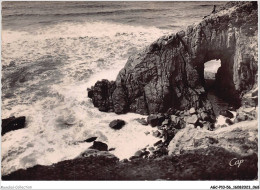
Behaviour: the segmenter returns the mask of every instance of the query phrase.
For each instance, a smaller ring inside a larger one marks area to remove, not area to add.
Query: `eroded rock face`
[[[94,86],[90,89],[88,89],[88,97],[92,99],[94,106],[99,108],[99,111],[104,111],[106,112],[110,111],[114,111],[113,104],[112,95],[116,87],[115,84],[115,82],[109,82],[109,81],[104,79],[104,80],[96,82]]]
[[[253,153],[258,154],[258,137],[257,133],[258,129],[258,124],[257,119],[253,121],[244,121],[224,128],[220,128],[212,132],[204,129],[198,128],[193,128],[187,127],[179,131],[169,144],[168,148],[169,152],[169,155],[174,154],[181,154],[182,151],[199,149],[207,149],[212,146],[219,147],[223,148],[230,152],[234,152],[235,153],[243,156],[247,155],[251,155]]]
[[[186,31],[181,31],[171,35],[162,37],[153,43],[141,52],[129,58],[125,66],[119,73],[115,82],[103,81],[98,81],[89,91],[89,97],[93,99],[94,106],[98,107],[100,111],[113,111],[119,114],[129,112],[144,114],[162,113],[171,108],[182,110],[194,107],[196,109],[201,108],[206,112],[213,113],[212,107],[211,103],[207,100],[204,88],[204,63],[214,59],[221,59],[221,66],[216,75],[216,85],[219,95],[231,101],[239,102],[244,94],[250,90],[257,82],[257,2],[245,2],[236,4],[228,4],[229,9],[224,9],[218,12],[205,17],[199,24],[195,25],[189,26]]]

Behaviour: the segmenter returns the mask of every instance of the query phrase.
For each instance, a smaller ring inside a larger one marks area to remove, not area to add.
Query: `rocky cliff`
[[[99,108],[100,111],[111,111],[119,114],[129,112],[133,112],[143,114],[160,113],[165,112],[170,108],[181,110],[188,109],[192,107],[211,113],[213,112],[211,103],[207,100],[204,85],[204,63],[214,59],[221,59],[221,65],[216,75],[216,86],[219,95],[228,100],[240,104],[244,94],[256,87],[257,79],[257,63],[258,59],[257,50],[257,2],[244,2],[234,3],[233,1],[217,12],[204,17],[200,23],[187,27],[186,31],[182,31],[166,36],[165,35],[137,54],[130,57],[125,66],[119,73],[116,80],[111,82],[106,80],[99,81],[90,89],[88,89],[88,95],[93,101],[94,106]]]

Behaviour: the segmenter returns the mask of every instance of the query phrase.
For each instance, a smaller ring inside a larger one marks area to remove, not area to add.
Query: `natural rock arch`
[[[203,84],[204,78],[204,63],[213,59],[221,59],[221,66],[216,75],[216,83],[219,94],[225,98],[240,101],[243,95],[250,90],[257,82],[257,2],[241,2],[234,5],[232,3],[227,5],[230,9],[225,8],[218,12],[205,17],[199,24],[195,25],[189,26],[186,31],[181,31],[171,35],[162,37],[137,54],[129,58],[125,66],[119,73],[115,82],[110,82],[106,80],[98,81],[89,91],[89,97],[93,99],[94,106],[98,107],[100,111],[113,111],[119,114],[129,112],[133,112],[142,114],[161,113],[165,112],[170,108],[182,110],[193,107],[212,113],[212,108],[211,104],[207,99]]]

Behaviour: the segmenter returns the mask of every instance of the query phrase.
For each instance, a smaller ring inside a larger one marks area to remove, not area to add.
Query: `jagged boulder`
[[[103,111],[107,112],[111,111],[112,113],[114,110],[114,106],[112,98],[112,94],[114,91],[116,87],[115,82],[111,82],[107,80],[103,80],[95,83],[95,85],[89,89],[88,90],[88,97],[91,98],[93,103],[95,107],[98,107],[99,111]]]
[[[161,125],[165,118],[162,114],[151,114],[153,115],[149,115],[147,118],[147,123],[151,125],[152,127],[159,126]]]

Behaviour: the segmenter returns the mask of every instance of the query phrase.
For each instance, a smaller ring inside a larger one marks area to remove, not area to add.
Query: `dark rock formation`
[[[158,115],[153,114],[151,116],[150,114],[147,118],[147,123],[151,125],[152,127],[159,126],[161,125],[165,118],[162,114],[156,114]]]
[[[238,113],[234,121],[234,123],[237,123],[242,121],[246,121],[248,118],[248,116],[246,114]]]
[[[171,35],[162,37],[153,43],[141,52],[130,57],[125,66],[119,73],[115,82],[110,82],[106,80],[98,81],[95,86],[88,90],[89,96],[93,100],[94,106],[98,107],[100,111],[113,111],[119,114],[127,112],[133,112],[143,114],[161,113],[166,112],[170,108],[174,108],[180,110],[188,109],[194,107],[196,110],[201,107],[205,111],[211,114],[213,112],[211,104],[207,99],[204,87],[204,63],[214,59],[221,59],[221,66],[216,75],[216,88],[219,95],[228,100],[239,104],[243,95],[251,89],[257,81],[257,2],[244,2],[242,3],[229,3],[226,7],[233,7],[228,10],[225,9],[216,13],[209,15],[196,25],[189,26],[186,31],[181,31]]]
[[[135,153],[135,155],[133,156],[139,157],[143,156],[143,151],[139,150]]]
[[[108,149],[108,151],[113,151],[117,149],[115,148],[112,148]]]
[[[22,116],[23,117],[16,117],[18,118],[12,117],[6,119],[2,119],[2,133],[1,131],[2,136],[6,133],[12,131],[24,128],[25,127],[25,123],[26,117]]]
[[[98,138],[96,137],[91,137],[83,141],[86,142],[92,142],[96,140]]]
[[[180,125],[180,119],[181,121],[180,117],[173,115],[170,116],[172,125],[174,125],[175,128],[181,128]]]
[[[224,121],[229,125],[233,125],[235,123],[233,121],[228,118]]]
[[[110,122],[109,126],[114,129],[118,129],[116,130],[120,129],[125,125],[125,121],[123,120],[118,119],[116,120],[112,120],[114,121]]]
[[[99,81],[90,89],[92,90],[88,89],[88,97],[92,99],[94,106],[99,108],[99,111],[103,111],[107,112],[110,111],[114,111],[113,101],[112,98],[112,94],[114,91],[116,87],[115,84],[115,82],[110,82],[107,80],[101,80],[103,81]]]
[[[135,154],[134,156],[130,157],[130,160],[133,160],[139,158],[147,158],[150,153],[150,152],[145,149],[143,150],[138,150]]]
[[[162,134],[157,130],[158,131],[153,132],[153,136],[158,137]]]
[[[221,115],[229,118],[233,118],[234,116],[230,111],[226,110],[222,110],[218,113]]]
[[[89,148],[89,149],[93,149],[101,151],[108,151],[108,145],[105,143],[98,141],[94,141],[92,146],[90,147]]]
[[[169,119],[165,119],[162,123],[162,126],[166,126],[169,125],[170,121]]]
[[[203,112],[199,114],[199,116],[202,121],[210,121],[210,118],[208,114],[204,112]]]
[[[162,143],[162,140],[157,141],[155,144],[154,142],[154,146],[157,146]]]

